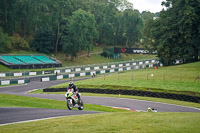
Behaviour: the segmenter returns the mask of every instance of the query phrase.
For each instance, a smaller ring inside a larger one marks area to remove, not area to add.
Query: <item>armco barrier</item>
[[[104,69],[93,70],[85,72],[79,72],[69,73],[57,76],[56,75],[46,76],[48,77],[43,77],[41,78],[41,82],[46,81],[56,80],[61,79],[70,78],[79,77],[91,75],[96,74],[94,75],[99,74],[112,73],[116,72],[127,71],[139,69],[143,69],[147,67],[147,66],[149,67],[153,67],[154,65],[158,65],[156,64],[144,64],[140,63],[140,65],[136,65],[130,66],[131,65],[127,63],[125,66],[117,68],[112,67]]]
[[[108,94],[120,94],[127,95],[140,96],[153,97],[160,98],[173,99],[178,100],[191,102],[200,103],[200,97],[194,96],[185,95],[181,94],[166,93],[156,92],[145,91],[131,90],[120,90],[104,89],[91,89],[83,88],[79,88],[79,92],[93,93]],[[47,88],[42,90],[44,91],[42,92],[65,92],[66,90],[66,88]]]
[[[1,85],[5,85],[18,84],[23,84],[31,82],[30,81],[30,79],[28,78],[24,79],[12,79],[4,80],[0,80],[0,87]]]
[[[10,76],[14,77],[31,76],[41,75],[52,74],[66,73],[77,72],[84,71],[88,71],[95,70],[93,71],[104,69],[115,68],[128,66],[143,65],[151,65],[148,67],[152,67],[152,64],[158,64],[159,61],[154,59],[150,60],[146,60],[130,61],[119,62],[115,62],[104,64],[94,64],[90,66],[91,65],[83,66],[73,66],[69,68],[69,67],[54,70],[40,71],[30,72],[26,71],[22,72],[0,72],[0,78],[3,77],[12,77]]]

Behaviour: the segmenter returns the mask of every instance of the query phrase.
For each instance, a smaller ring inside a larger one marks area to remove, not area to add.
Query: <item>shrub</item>
[[[106,51],[103,51],[103,53],[101,53],[101,56],[108,58],[114,58],[114,54],[110,52]]]
[[[10,51],[12,47],[12,37],[10,37],[6,34],[4,34],[0,26],[0,53],[6,53]]]
[[[19,37],[14,37],[13,42],[13,44],[12,44],[15,49],[20,50],[29,50],[30,48],[29,43],[25,40],[22,38],[18,36]]]

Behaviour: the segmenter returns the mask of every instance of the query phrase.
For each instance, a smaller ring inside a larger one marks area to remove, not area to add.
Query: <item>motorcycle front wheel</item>
[[[67,106],[69,110],[72,110],[73,106],[72,102],[70,101],[72,100],[67,99]]]

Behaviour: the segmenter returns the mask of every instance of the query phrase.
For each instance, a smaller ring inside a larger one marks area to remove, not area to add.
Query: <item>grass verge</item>
[[[45,120],[34,122],[24,123],[11,125],[1,126],[0,129],[0,133],[27,133],[36,133],[40,132],[63,133],[70,132],[79,133],[77,132],[86,133],[93,133],[91,132],[100,133],[131,133],[135,132],[140,133],[163,133],[161,132],[170,133],[198,133],[199,131],[200,117],[199,113],[152,113],[142,112],[138,113],[130,112],[113,112],[111,113],[96,114],[90,115],[72,116],[60,118]]]

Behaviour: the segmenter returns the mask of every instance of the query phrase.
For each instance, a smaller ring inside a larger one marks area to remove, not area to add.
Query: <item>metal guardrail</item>
[[[30,71],[14,72],[0,72],[0,80],[1,78],[6,79],[6,77],[17,77],[30,76],[43,75],[63,73],[75,72],[80,71],[95,70],[95,67],[104,68],[102,67],[107,66],[107,68],[111,68],[112,65],[118,65],[119,68],[119,64],[123,64],[123,66],[126,66],[127,63],[134,63],[139,64],[139,62],[143,62],[143,64],[156,63],[157,63],[158,60],[154,60],[155,59],[151,60],[141,60],[133,61],[129,60],[131,61],[114,62],[110,63],[96,64],[89,65],[75,66],[61,68],[53,70],[37,71],[33,72],[35,71]],[[146,63],[146,61],[149,61],[149,63]],[[156,62],[153,62],[154,61]]]
[[[78,77],[82,77],[92,75],[110,73],[116,72],[125,71],[136,69],[140,69],[148,67],[152,67],[159,64],[155,61],[157,60],[146,60],[144,61],[139,61],[127,62],[127,61],[122,63],[121,61],[120,64],[114,63],[116,64],[111,63],[108,65],[102,66],[84,67],[82,68],[78,67],[66,69],[57,70],[45,71],[31,72],[27,72],[21,73],[23,72],[13,73],[0,73],[0,77],[13,76],[18,78],[23,76],[25,77],[24,79],[28,78],[31,76],[43,75],[44,76],[47,74],[52,74],[41,78],[41,81],[47,81],[63,79],[70,78]],[[15,80],[16,82],[20,79],[1,79],[0,81],[0,85],[8,85],[13,83],[10,81]],[[54,74],[56,75],[51,75]],[[29,81],[30,83],[30,80]]]
[[[151,64],[146,64],[130,65],[130,63],[127,63],[126,66],[116,67],[112,66],[108,68],[99,69],[101,68],[99,68],[95,70],[84,71],[80,72],[82,71],[76,72],[71,72],[66,74],[62,74],[57,76],[58,75],[53,76],[52,74],[52,76],[48,76],[44,78],[41,78],[42,83],[44,81],[58,80],[61,79],[69,78],[82,77],[90,75],[93,76],[93,75],[102,74],[111,73],[125,71],[139,69],[143,69],[143,68],[156,66],[158,65],[157,63]]]

